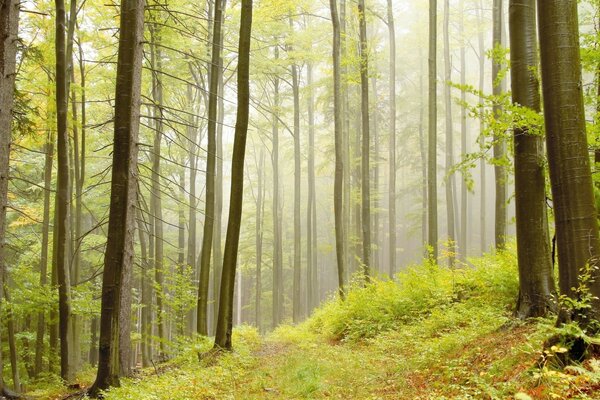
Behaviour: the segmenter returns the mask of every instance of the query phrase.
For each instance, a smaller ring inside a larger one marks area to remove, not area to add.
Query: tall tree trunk
[[[18,25],[20,3],[15,0],[5,0],[0,5],[0,34],[2,41],[0,48],[0,176],[0,288],[3,289],[7,287],[6,277],[7,273],[6,252],[6,214],[8,206],[8,190],[10,155],[12,136],[12,124],[15,84]],[[4,384],[2,355],[0,353],[0,395],[10,395]]]
[[[514,128],[515,186],[518,264],[519,268],[519,297],[517,307],[517,315],[523,319],[543,316],[556,308],[553,298],[555,293],[546,205],[543,137],[529,132],[528,126]],[[515,103],[540,113],[540,95],[539,82],[534,71],[538,64],[538,57],[536,37],[536,21],[535,0],[511,0],[509,9],[512,99]]]
[[[361,104],[362,126],[362,155],[361,159],[362,175],[362,211],[361,215],[362,219],[362,238],[363,242],[362,267],[366,281],[370,281],[371,255],[371,209],[370,204],[371,200],[370,195],[370,145],[369,86],[368,74],[369,70],[368,63],[369,58],[368,53],[365,8],[364,0],[358,0],[359,29],[360,43],[360,65],[361,87]]]
[[[151,63],[153,71],[152,90],[152,94],[154,103],[153,114],[155,133],[154,137],[153,150],[151,180],[151,201],[150,210],[151,216],[154,220],[153,226],[154,228],[153,236],[154,244],[154,266],[156,293],[156,322],[158,331],[159,343],[159,349],[162,356],[165,352],[165,319],[163,302],[164,298],[164,245],[162,202],[160,186],[161,168],[161,144],[164,127],[162,119],[163,93],[163,86],[160,74],[162,70],[162,53],[159,47],[156,45],[160,43],[160,33],[158,28],[152,26],[151,31]]]
[[[293,113],[294,151],[294,249],[293,272],[293,323],[299,323],[302,317],[301,277],[301,243],[302,239],[301,234],[300,208],[301,194],[301,171],[300,126],[300,94],[298,68],[294,61],[292,62],[291,67],[293,98],[294,109]],[[290,28],[293,32],[294,27],[292,18],[290,18]],[[293,52],[293,46],[288,46],[288,52]]]
[[[230,350],[232,346],[231,337],[232,327],[234,288],[243,200],[244,163],[249,114],[249,76],[252,12],[252,0],[242,0],[241,20],[238,53],[238,104],[232,163],[232,179],[228,225],[227,229],[221,282],[220,301],[215,340],[215,347]]]
[[[44,205],[42,229],[42,240],[40,260],[40,286],[44,288],[47,284],[48,270],[48,258],[50,214],[50,203],[52,187],[52,170],[54,147],[54,134],[49,130],[45,147],[44,188]],[[36,335],[35,365],[34,370],[36,376],[43,371],[44,340],[46,325],[45,313],[41,311],[38,313]]]
[[[197,175],[198,167],[198,152],[197,148],[198,128],[195,126],[197,122],[197,118],[191,115],[188,122],[187,134],[188,140],[188,161],[190,168],[188,202],[188,228],[187,253],[186,264],[195,276],[196,266],[196,262],[197,220],[197,214],[198,200],[196,192]],[[189,109],[195,110],[194,103],[193,88],[193,84],[187,84],[186,98]],[[192,310],[188,315],[188,329],[191,334],[195,327],[193,321],[196,310]]]
[[[371,119],[372,127],[373,144],[372,183],[372,210],[373,210],[371,230],[372,234],[372,245],[371,268],[381,274],[379,258],[380,254],[379,233],[379,199],[380,195],[379,190],[380,189],[379,178],[380,147],[379,140],[379,115],[377,102],[378,96],[377,77],[371,77],[372,92],[373,94],[371,98],[374,99],[374,104],[371,104],[373,110]]]
[[[452,104],[450,83],[452,79],[452,66],[450,56],[450,37],[449,33],[450,19],[450,7],[449,0],[444,0],[444,27],[443,31],[444,43],[444,75],[445,79],[444,86],[445,112],[446,148],[446,183],[445,187],[447,216],[448,244],[448,261],[450,266],[454,265],[454,255],[456,251],[455,244],[456,237],[455,220],[454,187],[455,189],[454,175],[451,170],[454,164],[453,156],[454,148],[453,137]]]
[[[334,207],[336,248],[338,280],[338,288],[341,299],[344,299],[345,281],[345,268],[344,243],[345,241],[343,215],[343,194],[344,173],[345,171],[343,163],[344,157],[342,126],[342,117],[341,113],[342,109],[341,88],[341,58],[340,49],[341,45],[340,26],[336,2],[335,0],[330,0],[330,8],[333,31],[333,39],[332,52],[334,72],[334,131],[335,153]]]
[[[357,262],[350,250],[349,234],[351,225],[351,216],[352,206],[351,193],[352,189],[351,176],[351,172],[352,164],[350,160],[350,135],[349,102],[348,72],[346,63],[343,61],[347,59],[346,11],[346,0],[340,0],[339,22],[340,36],[340,65],[341,95],[340,105],[341,123],[342,157],[343,181],[342,189],[343,193],[342,208],[342,231],[344,263],[344,272],[346,280],[350,279],[350,268]]]
[[[315,141],[315,121],[314,98],[313,75],[313,66],[310,61],[307,66],[308,106],[307,104],[308,116],[308,129],[309,135],[308,139],[309,143],[308,150],[308,192],[307,215],[307,283],[306,287],[307,307],[307,316],[318,305],[316,300],[317,284],[316,279],[317,257],[317,231],[316,206]]]
[[[149,337],[151,334],[151,324],[150,317],[152,302],[151,292],[149,282],[150,280],[149,273],[151,265],[148,259],[148,243],[145,235],[147,231],[140,211],[139,200],[138,200],[137,225],[140,246],[141,268],[141,304],[142,308],[141,313],[141,339],[142,361],[142,367],[148,367],[151,363],[151,355]]]
[[[197,317],[197,333],[201,335],[208,335],[207,315],[208,311],[208,294],[210,275],[210,264],[213,242],[214,226],[216,154],[217,115],[219,76],[222,72],[219,67],[221,49],[220,45],[221,41],[223,16],[223,1],[216,0],[214,10],[214,19],[212,39],[212,50],[208,108],[208,119],[206,184],[205,217],[200,262],[200,274],[198,294]]]
[[[387,0],[387,22],[389,37],[390,54],[389,55],[389,72],[390,76],[389,87],[389,185],[388,200],[389,204],[388,221],[389,251],[389,274],[392,278],[396,269],[397,240],[396,237],[396,173],[397,169],[396,164],[396,40],[395,25],[392,0]]]
[[[437,200],[437,82],[436,78],[437,68],[437,0],[430,0],[429,5],[429,70],[428,74],[429,88],[428,100],[429,98],[428,131],[428,227],[428,244],[431,248],[433,260],[437,260],[438,252],[438,223]]]
[[[279,183],[279,108],[280,104],[279,95],[279,87],[280,81],[278,76],[274,76],[273,81],[274,90],[273,95],[272,139],[273,188],[273,233],[274,239],[273,262],[273,305],[273,328],[277,327],[282,320],[283,316],[283,258],[282,237],[281,208],[280,204]],[[275,56],[275,60],[279,60],[279,49],[277,45],[274,52]]]
[[[486,163],[485,157],[480,157],[480,221],[480,249],[483,254],[487,248],[487,240],[486,236],[487,226],[487,201],[486,194],[487,190]],[[479,108],[483,110],[484,102],[483,96],[485,77],[485,60],[484,33],[482,29],[484,20],[483,15],[483,0],[480,0],[477,12],[479,30],[478,39],[479,78]],[[479,122],[479,147],[482,154],[485,149],[485,124],[484,117],[480,115]]]
[[[69,256],[67,252],[67,235],[69,224],[68,206],[70,197],[69,182],[69,140],[67,126],[68,108],[66,42],[65,34],[66,24],[66,14],[64,0],[55,0],[56,12],[56,36],[55,40],[56,56],[56,85],[57,133],[58,142],[57,147],[58,170],[56,214],[57,218],[57,272],[59,296],[59,327],[61,362],[61,377],[68,382],[73,378],[69,357],[71,345],[70,341],[71,295],[69,265]]]
[[[503,136],[504,132],[494,131],[494,146],[493,150],[495,162],[495,183],[496,187],[495,210],[495,241],[497,249],[505,249],[507,214],[507,175],[504,160],[506,156],[506,144]],[[502,47],[503,17],[503,0],[494,0],[493,5],[493,42],[494,48]],[[502,67],[499,60],[494,59],[492,65],[493,92],[494,96],[500,96],[503,91],[503,83],[498,81]],[[494,104],[494,117],[498,119],[502,111],[500,104]]]
[[[598,296],[600,296],[600,283],[597,265],[600,252],[600,242],[598,238],[598,226],[587,141],[583,98],[578,24],[577,0],[545,0],[538,2],[539,33],[546,133],[546,141],[555,215],[559,271],[559,287],[562,294],[576,299],[579,294],[572,289],[578,287],[580,270],[588,264],[592,267],[590,272],[592,280],[586,283],[591,293],[596,299],[585,317],[598,318]],[[559,317],[561,321],[571,317],[563,314]]]
[[[461,178],[461,197],[460,228],[459,251],[459,256],[462,261],[466,263],[467,257],[468,239],[468,189],[466,177]],[[460,0],[459,8],[460,10],[459,37],[461,42],[460,53],[460,61],[461,67],[460,77],[461,87],[464,88],[466,84],[466,41],[464,29],[464,15],[465,9],[464,4],[464,0]],[[461,102],[464,106],[461,106],[461,158],[465,156],[468,152],[467,127],[467,110],[465,106],[467,99],[465,90],[461,90]]]
[[[115,97],[114,137],[110,210],[109,214],[108,237],[104,266],[102,290],[98,371],[95,382],[88,392],[93,397],[98,397],[101,391],[111,386],[118,386],[122,363],[121,342],[124,338],[121,332],[129,333],[129,310],[123,309],[130,306],[124,298],[132,289],[126,285],[131,283],[130,275],[133,262],[133,240],[135,221],[135,203],[137,199],[137,145],[139,126],[143,48],[144,0],[122,0],[120,10],[120,30]]]
[[[261,149],[259,164],[257,172],[258,176],[256,207],[255,239],[256,251],[256,272],[255,305],[255,323],[259,332],[263,332],[262,325],[261,301],[262,299],[262,257],[263,235],[263,221],[264,203],[263,199],[264,185],[264,149]]]

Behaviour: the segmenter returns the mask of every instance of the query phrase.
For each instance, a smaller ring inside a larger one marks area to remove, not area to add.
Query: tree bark
[[[460,12],[459,35],[461,43],[460,52],[460,66],[461,70],[460,75],[461,89],[461,102],[463,105],[461,108],[461,158],[468,154],[467,122],[467,108],[464,106],[467,100],[465,88],[466,84],[466,41],[464,29],[464,15],[465,11],[464,0],[461,0],[459,6]],[[463,263],[467,261],[468,236],[468,190],[466,176],[461,181],[461,199],[459,248],[458,246],[460,259]]]
[[[333,31],[333,40],[332,51],[334,74],[334,126],[335,160],[334,199],[334,206],[336,249],[338,280],[338,289],[340,297],[344,300],[345,294],[345,261],[344,246],[345,240],[343,214],[343,194],[344,173],[345,171],[343,162],[344,157],[341,108],[342,110],[341,87],[341,48],[340,21],[338,15],[336,0],[330,0],[330,8]]]
[[[264,203],[263,199],[264,185],[264,149],[261,149],[259,164],[257,172],[258,176],[256,207],[255,239],[256,251],[256,277],[255,300],[255,323],[259,332],[263,332],[262,325],[261,301],[262,299],[262,264],[263,242],[263,223]]]
[[[396,235],[396,173],[397,169],[396,164],[396,75],[396,48],[395,25],[392,0],[387,0],[387,21],[389,37],[390,54],[389,57],[389,71],[390,75],[389,88],[389,187],[388,200],[389,204],[388,221],[389,249],[389,276],[393,277],[396,267],[397,242]]]
[[[579,286],[581,269],[588,264],[592,267],[591,274],[592,281],[586,283],[592,295],[596,297],[590,310],[585,312],[587,317],[598,317],[598,297],[600,293],[600,281],[597,266],[600,249],[600,242],[598,238],[598,226],[587,141],[583,98],[578,23],[577,0],[546,0],[538,2],[539,35],[546,133],[546,141],[555,215],[556,234],[558,251],[560,293],[575,299],[578,295],[573,289]],[[558,317],[561,321],[570,318],[563,313]]]
[[[429,100],[428,123],[428,220],[428,245],[431,249],[432,253],[432,258],[437,261],[438,253],[438,223],[437,200],[437,82],[436,78],[437,68],[437,0],[430,0],[429,5],[429,70],[428,74],[429,90],[428,98]]]
[[[200,262],[200,276],[198,294],[197,323],[197,333],[201,335],[208,335],[207,313],[208,309],[208,294],[210,275],[210,264],[214,230],[215,202],[216,142],[218,93],[219,85],[219,76],[222,72],[219,67],[221,49],[220,45],[222,32],[223,10],[223,1],[216,0],[214,10],[214,18],[212,40],[212,50],[208,109],[207,159],[206,178],[205,219],[204,225]]]
[[[56,213],[57,217],[57,271],[59,298],[59,326],[61,365],[61,378],[69,382],[73,377],[69,356],[70,352],[71,306],[71,290],[70,286],[69,257],[67,253],[67,235],[69,224],[69,217],[68,206],[70,202],[69,177],[69,140],[67,128],[68,110],[66,40],[66,14],[64,0],[55,0],[56,12],[56,35],[55,40],[56,62],[56,89],[57,129],[57,151],[58,169]]]
[[[120,10],[120,30],[115,97],[114,138],[110,212],[109,213],[108,238],[104,266],[102,290],[98,371],[95,382],[88,392],[93,397],[98,397],[101,391],[111,386],[118,386],[122,359],[120,347],[123,336],[120,332],[129,332],[128,310],[123,309],[130,304],[123,302],[124,292],[130,292],[130,278],[133,261],[133,237],[135,229],[135,203],[137,199],[137,144],[139,127],[143,46],[144,0],[122,0]]]
[[[487,240],[486,236],[487,226],[487,199],[486,195],[487,187],[486,164],[485,156],[480,158],[480,221],[480,248],[482,253],[485,253],[487,246]],[[483,0],[480,0],[477,10],[478,23],[479,27],[478,42],[479,76],[479,90],[480,94],[478,103],[479,109],[483,109],[484,101],[483,97],[485,77],[485,60],[484,33],[482,29],[483,21]],[[485,124],[484,117],[480,115],[479,122],[479,147],[482,154],[485,150]]]
[[[506,240],[507,206],[507,176],[505,163],[506,153],[506,144],[503,136],[504,132],[498,132],[497,129],[494,133],[494,144],[493,149],[495,164],[494,168],[495,172],[495,185],[496,189],[495,206],[495,243],[497,249],[504,249]],[[493,5],[493,44],[495,49],[502,46],[503,18],[503,0],[494,0]],[[502,67],[499,60],[494,59],[492,65],[493,92],[494,96],[500,96],[503,91],[503,84],[498,81]],[[499,104],[495,104],[493,108],[494,115],[497,119],[503,110]]]
[[[316,280],[317,256],[317,230],[316,207],[316,194],[315,153],[315,120],[314,99],[313,76],[313,66],[310,61],[307,66],[308,107],[308,139],[309,143],[308,148],[308,188],[307,211],[307,283],[306,287],[307,307],[307,315],[310,315],[312,311],[318,304],[316,300],[317,283]]]
[[[215,348],[231,350],[232,346],[231,336],[232,328],[234,285],[235,279],[243,201],[244,163],[249,114],[249,74],[252,16],[252,0],[242,0],[241,20],[238,53],[238,103],[232,162],[232,179],[228,225],[225,246],[221,285],[219,310],[215,340]]]
[[[543,137],[529,132],[529,126],[516,126],[514,130],[514,163],[518,260],[519,272],[519,295],[516,313],[522,319],[544,316],[556,308],[554,300],[555,292],[551,255],[546,204]],[[539,82],[534,71],[538,64],[538,55],[536,37],[536,19],[535,0],[510,0],[509,19],[510,33],[512,101],[540,113],[540,95]]]
[[[362,127],[362,150],[361,161],[362,189],[361,193],[362,205],[361,211],[362,225],[362,238],[363,244],[362,265],[363,272],[366,282],[370,281],[371,255],[371,223],[370,172],[370,131],[369,100],[369,82],[368,75],[369,71],[368,60],[369,58],[368,53],[365,10],[364,0],[358,0],[359,33],[360,39],[360,65],[361,87],[361,105]]]

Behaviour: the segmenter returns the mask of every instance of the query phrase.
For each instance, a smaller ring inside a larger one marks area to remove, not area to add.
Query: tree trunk
[[[283,260],[282,237],[282,227],[280,207],[279,180],[279,108],[280,104],[279,95],[279,77],[274,75],[273,82],[274,89],[273,96],[272,141],[273,186],[273,233],[274,239],[273,262],[273,324],[273,328],[277,327],[281,322],[283,317]],[[279,60],[279,50],[276,45],[274,53],[275,55],[275,60]]]
[[[343,215],[343,194],[344,173],[345,171],[343,163],[344,157],[341,108],[342,108],[341,89],[341,64],[340,49],[341,45],[340,26],[340,21],[338,15],[336,1],[330,0],[330,8],[333,31],[333,40],[332,51],[334,74],[334,131],[335,153],[334,207],[336,248],[338,280],[338,288],[341,299],[345,298],[345,266],[344,243],[345,241]]]
[[[219,310],[215,340],[215,348],[231,350],[232,346],[231,342],[234,288],[243,200],[244,163],[249,114],[249,74],[252,16],[252,0],[242,0],[241,20],[238,53],[238,103],[232,163],[232,179],[228,225],[225,246],[223,268],[222,272]]]
[[[153,234],[154,246],[154,266],[156,293],[156,322],[158,331],[159,343],[159,349],[162,357],[165,352],[165,319],[163,302],[164,298],[164,243],[162,203],[160,186],[161,172],[161,144],[164,127],[162,119],[163,93],[163,86],[160,74],[162,70],[162,53],[160,49],[156,44],[161,42],[159,29],[153,26],[150,30],[151,34],[151,63],[153,71],[152,90],[152,95],[154,103],[153,114],[155,133],[153,146],[153,150],[151,180],[151,201],[150,210],[151,216],[154,220],[153,226],[154,230]]]
[[[298,68],[293,61],[291,65],[292,84],[294,111],[293,110],[294,154],[294,250],[293,273],[293,323],[299,323],[302,317],[301,277],[301,243],[302,239],[301,234],[300,208],[301,194],[301,171],[300,126],[300,94]],[[290,17],[290,28],[293,32],[293,21]],[[292,52],[293,48],[288,45],[288,52]]]
[[[444,75],[445,79],[444,86],[445,112],[446,148],[446,182],[445,186],[447,217],[448,243],[448,262],[450,266],[454,266],[454,255],[456,252],[455,244],[456,236],[455,228],[454,179],[452,168],[454,163],[453,156],[454,151],[451,88],[450,83],[452,79],[452,66],[450,56],[450,38],[449,31],[450,19],[449,0],[445,0],[444,5],[444,27],[443,31],[444,43]]]
[[[387,0],[387,21],[390,47],[389,64],[390,81],[389,82],[389,187],[388,200],[389,204],[388,223],[389,247],[389,274],[392,278],[396,269],[397,242],[396,235],[396,173],[397,169],[396,164],[396,48],[395,25],[392,0]]]
[[[437,200],[437,97],[437,82],[436,78],[437,70],[437,0],[430,0],[429,5],[429,70],[428,74],[429,82],[429,92],[428,96],[429,102],[428,127],[428,206],[429,210],[428,217],[428,246],[430,246],[432,252],[431,257],[437,261],[438,253],[438,223]]]
[[[485,157],[481,156],[479,165],[480,171],[480,249],[483,254],[487,249],[487,240],[486,236],[487,226],[487,202],[486,193],[487,189],[486,162]],[[485,88],[485,60],[484,33],[482,27],[484,25],[483,10],[483,0],[480,0],[477,10],[477,16],[479,29],[478,40],[479,77],[479,84],[478,89],[480,93],[478,102],[479,109],[483,109],[484,103],[483,93]],[[479,148],[482,153],[485,151],[485,125],[484,116],[479,116]]]
[[[546,204],[543,137],[534,133],[529,133],[529,126],[514,127],[514,162],[518,261],[519,271],[519,296],[517,306],[517,315],[523,319],[544,316],[555,308],[554,298],[555,294]],[[535,0],[510,0],[510,10],[509,15],[510,33],[512,101],[540,113],[540,95],[539,82],[534,72],[538,64],[538,54],[537,50]]]
[[[507,179],[506,168],[503,164],[506,156],[506,144],[503,136],[504,132],[494,131],[494,145],[493,150],[495,162],[494,168],[495,172],[496,197],[495,200],[495,241],[497,249],[505,249],[507,214]],[[502,47],[503,5],[503,0],[494,0],[493,5],[493,42],[494,48]],[[499,60],[494,59],[492,65],[493,92],[494,96],[500,96],[503,91],[503,84],[498,81],[501,70],[501,65]],[[494,108],[494,115],[497,119],[502,111],[501,106],[495,103]]]
[[[576,299],[579,294],[572,289],[579,286],[581,269],[589,264],[592,268],[590,272],[592,280],[587,283],[592,296],[596,297],[586,316],[575,317],[598,318],[598,297],[600,293],[600,281],[598,275],[597,262],[600,251],[600,243],[598,237],[598,226],[587,141],[583,99],[578,24],[577,0],[545,0],[538,2],[539,33],[546,133],[546,141],[555,215],[556,234],[558,251],[559,283],[561,294]],[[560,320],[566,320],[570,316],[560,315]]]
[[[461,180],[461,197],[460,228],[459,251],[459,257],[463,263],[467,261],[468,235],[468,189],[466,175]],[[466,41],[464,29],[464,15],[465,9],[464,4],[464,0],[461,0],[459,6],[460,12],[459,35],[461,43],[460,52],[460,61],[461,67],[460,77],[461,87],[465,89],[466,81]],[[465,90],[461,90],[461,102],[463,105],[461,108],[461,158],[468,154],[467,121],[467,109],[465,106],[467,99]]]
[[[206,181],[205,217],[200,263],[200,274],[198,294],[197,317],[197,333],[201,335],[208,335],[207,315],[208,309],[208,294],[210,275],[210,263],[213,241],[214,227],[216,154],[217,113],[219,82],[219,76],[222,72],[219,67],[221,49],[220,45],[222,32],[223,10],[223,4],[220,0],[216,0],[214,11],[214,19],[212,39],[212,50],[208,110],[208,131]]]
[[[355,262],[354,254],[351,254],[350,247],[349,235],[351,224],[351,213],[352,209],[351,192],[352,188],[351,177],[351,172],[352,164],[350,161],[350,136],[349,103],[348,72],[346,63],[344,61],[347,57],[347,42],[348,38],[346,34],[346,0],[340,0],[339,24],[340,34],[340,58],[341,102],[339,111],[341,115],[341,122],[342,158],[343,180],[342,189],[343,193],[342,208],[342,232],[344,263],[344,272],[346,281],[350,279],[350,268]]]
[[[57,147],[58,170],[56,211],[57,219],[57,272],[59,296],[59,327],[61,363],[61,378],[69,382],[73,377],[69,358],[71,343],[70,344],[71,297],[69,262],[69,256],[67,252],[67,235],[69,224],[69,217],[68,206],[70,202],[69,177],[69,140],[67,128],[68,111],[66,41],[65,35],[66,23],[66,14],[64,0],[55,0],[56,12],[56,36],[55,40],[56,56],[56,85],[57,133],[58,142]]]
[[[52,187],[52,170],[54,147],[54,134],[49,130],[45,147],[44,187],[44,205],[42,229],[42,239],[40,261],[40,286],[44,288],[47,284],[48,270],[49,224],[50,226],[50,203]],[[36,335],[35,366],[34,368],[35,376],[39,375],[43,370],[44,338],[46,326],[45,313],[42,311],[38,313]]]
[[[148,243],[145,235],[147,229],[142,218],[142,213],[139,211],[140,207],[138,198],[137,227],[140,245],[141,271],[141,304],[142,308],[141,313],[141,338],[142,360],[142,367],[148,367],[151,363],[151,355],[149,337],[151,334],[151,324],[150,317],[152,302],[151,292],[149,282],[150,280],[149,273],[151,266],[148,259]]]
[[[120,10],[120,31],[117,67],[112,178],[111,185],[111,199],[109,216],[108,237],[104,266],[102,290],[98,371],[96,380],[88,393],[93,397],[98,397],[101,391],[111,386],[118,386],[122,359],[120,345],[123,338],[122,332],[129,334],[129,310],[124,310],[124,306],[130,306],[123,301],[124,293],[131,291],[130,278],[133,261],[133,240],[135,221],[135,203],[137,199],[137,146],[140,110],[141,78],[143,51],[144,0],[122,0]]]
[[[255,306],[255,323],[259,332],[263,332],[262,325],[261,301],[262,299],[262,257],[263,235],[263,213],[264,207],[263,203],[264,181],[264,149],[261,149],[259,164],[257,172],[258,178],[256,205],[255,241],[256,249],[256,273]]]
[[[315,120],[314,99],[313,76],[313,65],[309,62],[307,66],[308,106],[308,130],[309,134],[308,159],[308,192],[307,215],[307,283],[306,287],[307,307],[307,315],[310,315],[312,311],[318,304],[316,300],[317,283],[316,280],[317,256],[317,230],[316,207],[316,194],[315,153]]]
[[[17,46],[18,42],[18,28],[20,3],[15,0],[5,0],[0,5],[0,34],[2,41],[0,48],[0,166],[0,289],[5,289],[7,285],[6,278],[7,271],[6,254],[6,214],[8,206],[8,190],[10,155],[12,136],[12,122],[14,103]],[[0,394],[5,395],[9,394],[4,384],[2,355],[0,353]]]
[[[368,52],[366,26],[365,5],[363,0],[358,0],[359,31],[360,41],[360,65],[361,87],[361,105],[362,127],[362,155],[361,160],[362,174],[362,189],[361,193],[362,203],[361,215],[362,221],[362,238],[363,242],[362,267],[366,282],[370,281],[371,255],[371,240],[370,175],[370,126],[369,107]]]

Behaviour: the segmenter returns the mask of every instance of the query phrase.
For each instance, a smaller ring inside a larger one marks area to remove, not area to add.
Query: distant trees
[[[88,392],[93,397],[98,397],[102,391],[111,386],[118,386],[121,371],[122,331],[129,336],[130,316],[130,304],[123,301],[123,297],[128,297],[131,289],[131,275],[134,255],[133,250],[137,194],[137,170],[138,136],[140,112],[141,78],[143,51],[144,0],[122,0],[120,8],[120,28],[115,95],[114,137],[112,171],[111,194],[108,234],[104,266],[102,290],[98,368],[95,382]]]
[[[437,260],[438,254],[438,223],[437,200],[437,0],[429,0],[429,48],[428,71],[428,185],[428,246],[431,248],[433,260]]]
[[[577,0],[538,0],[539,35],[547,151],[553,199],[558,255],[560,293],[574,299],[581,299],[582,294],[577,292],[581,279],[582,272],[589,276],[585,283],[595,299],[591,308],[587,310],[578,310],[579,315],[568,315],[562,309],[558,321],[567,321],[573,318],[585,323],[592,317],[598,318],[598,298],[600,294],[600,277],[598,271],[598,258],[600,254],[600,244],[587,139],[583,97],[577,4]]]
[[[521,318],[526,318],[543,316],[556,308],[555,290],[548,227],[545,184],[543,136],[538,132],[532,132],[533,126],[515,126],[514,131],[514,163],[518,260],[520,288],[516,314]],[[535,0],[510,0],[509,9],[512,97],[514,103],[537,112],[540,112],[540,93],[539,82],[535,72],[538,62],[536,26]]]

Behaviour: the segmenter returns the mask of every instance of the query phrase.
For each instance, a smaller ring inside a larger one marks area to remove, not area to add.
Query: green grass
[[[560,371],[534,367],[542,354],[543,341],[555,332],[552,318],[524,323],[513,319],[512,310],[518,287],[514,256],[507,252],[472,261],[473,266],[453,270],[426,263],[399,274],[394,281],[375,281],[366,287],[355,286],[343,302],[333,300],[316,311],[311,319],[298,326],[283,325],[263,338],[251,326],[235,329],[235,351],[200,363],[197,354],[211,348],[208,340],[186,348],[177,358],[160,366],[158,376],[152,368],[133,378],[124,380],[122,386],[107,393],[106,400],[142,399],[146,400],[229,399],[522,399],[600,399],[600,361],[591,360],[580,366]]]

